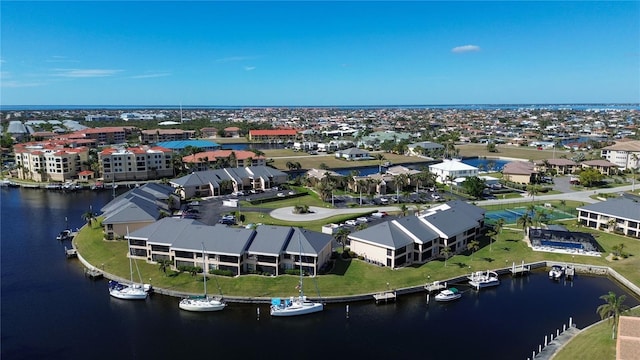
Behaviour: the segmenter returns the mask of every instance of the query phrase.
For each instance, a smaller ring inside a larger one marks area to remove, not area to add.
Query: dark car
[[[226,218],[224,218],[217,221],[221,224],[230,225],[235,225],[235,220]]]

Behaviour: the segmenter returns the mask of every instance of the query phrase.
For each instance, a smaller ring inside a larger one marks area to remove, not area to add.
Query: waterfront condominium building
[[[17,144],[14,147],[15,156],[17,168],[17,175],[19,179],[31,180],[39,182],[47,182],[51,181],[60,182],[77,179],[78,173],[87,169],[85,165],[88,161],[89,155],[89,149],[86,147],[70,147],[68,143],[49,141],[47,142],[37,142]]]
[[[195,130],[168,129],[153,129],[151,130],[142,130],[140,134],[140,141],[144,144],[154,144],[160,142],[182,140],[187,140],[191,139],[195,137]]]
[[[279,143],[286,142],[292,142],[296,140],[298,136],[297,130],[293,129],[269,129],[265,130],[249,130],[249,140],[252,141],[279,142]]]
[[[616,164],[619,168],[627,170],[628,169],[636,169],[640,168],[640,140],[633,141],[620,141],[613,145],[605,147],[601,149],[601,156],[610,162]]]
[[[91,128],[80,130],[68,135],[67,138],[72,139],[95,139],[96,145],[101,146],[113,144],[121,144],[126,143],[128,135],[132,134],[137,129],[133,127],[100,127],[96,128]]]
[[[171,161],[172,151],[166,148],[158,147],[141,146],[133,148],[109,148],[104,150],[99,153],[99,160],[103,174],[103,178],[105,182],[118,181],[132,181],[158,179],[164,177],[173,176],[173,169]]]

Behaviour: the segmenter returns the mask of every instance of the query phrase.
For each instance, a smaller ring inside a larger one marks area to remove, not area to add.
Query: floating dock
[[[378,304],[382,302],[386,303],[389,302],[394,302],[396,299],[396,292],[394,291],[392,292],[385,292],[374,294],[373,296],[375,300],[376,304]]]
[[[565,276],[567,280],[572,280],[575,275],[575,268],[572,266],[566,266],[565,269]]]
[[[445,282],[443,283],[439,281],[434,281],[433,283],[425,285],[425,290],[429,292],[432,292],[442,290],[447,288],[447,283]]]
[[[90,269],[86,268],[85,271],[85,276],[89,277],[91,279],[98,279],[103,277],[103,272],[97,269]]]
[[[65,245],[65,254],[67,258],[73,258],[77,257],[77,250],[74,248],[68,249]]]
[[[510,270],[513,277],[514,276],[527,275],[530,271],[530,267],[531,266],[527,265],[525,267],[524,260],[521,265],[515,265],[515,263],[514,262]]]

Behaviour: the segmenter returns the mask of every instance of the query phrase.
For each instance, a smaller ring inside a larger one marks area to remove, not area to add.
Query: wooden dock
[[[575,268],[572,266],[566,266],[565,271],[565,276],[567,280],[571,280],[574,278],[575,274]]]
[[[73,258],[77,257],[77,250],[74,248],[68,249],[65,245],[65,254],[67,258]]]
[[[530,271],[530,267],[531,266],[527,265],[525,267],[524,260],[521,265],[515,265],[515,263],[514,262],[511,269],[510,269],[512,276],[514,276],[527,275]]]
[[[382,302],[386,303],[389,302],[394,302],[396,299],[396,292],[394,291],[392,292],[385,292],[374,294],[373,296],[375,300],[376,304],[378,304]]]
[[[92,269],[85,268],[85,276],[86,276],[93,280],[98,279],[103,277],[103,272],[99,270],[94,268]]]
[[[442,290],[447,288],[447,283],[445,282],[443,283],[439,281],[434,281],[433,283],[425,285],[425,290],[431,293],[432,292]]]

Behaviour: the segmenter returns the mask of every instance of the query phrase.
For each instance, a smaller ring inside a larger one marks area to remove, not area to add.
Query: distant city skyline
[[[356,106],[497,104],[591,104],[640,102],[640,1],[567,2],[437,2],[433,1],[397,2],[310,2],[234,2],[200,1],[186,2],[152,1],[127,2],[87,1],[57,2],[1,1],[0,6],[0,104],[3,108],[13,105],[127,105],[239,106]]]

